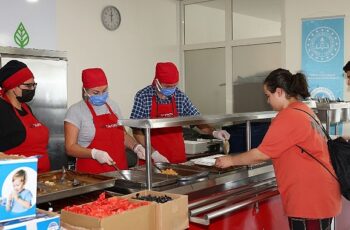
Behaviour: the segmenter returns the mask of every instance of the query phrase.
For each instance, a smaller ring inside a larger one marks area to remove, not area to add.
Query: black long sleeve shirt
[[[17,116],[11,104],[1,98],[0,99],[0,151],[5,151],[13,148],[21,144],[25,139],[26,135],[26,131],[24,126],[20,120]],[[23,116],[27,114],[24,110],[17,110],[20,116]]]

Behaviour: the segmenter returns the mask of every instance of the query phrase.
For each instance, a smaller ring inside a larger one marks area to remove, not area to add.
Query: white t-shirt
[[[83,147],[88,147],[94,138],[95,134],[95,128],[93,122],[93,118],[91,113],[84,100],[74,104],[68,109],[64,121],[72,124],[79,129],[78,140],[78,144]],[[113,112],[117,115],[118,119],[123,119],[120,108],[117,103],[107,98],[107,103],[111,108]],[[92,105],[94,110],[97,115],[108,114],[110,113],[106,105],[96,106]]]

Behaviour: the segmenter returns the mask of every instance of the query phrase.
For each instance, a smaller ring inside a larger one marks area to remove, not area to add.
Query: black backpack
[[[327,142],[328,148],[330,155],[331,163],[334,169],[336,176],[318,159],[303,148],[301,146],[297,145],[300,149],[320,164],[339,182],[342,195],[348,200],[350,200],[350,143],[341,137],[339,137],[333,140],[325,129],[321,123],[317,120],[309,113],[305,111],[300,109],[295,108],[293,109],[301,111],[307,114],[314,119],[314,120],[320,127],[324,133],[327,138]]]

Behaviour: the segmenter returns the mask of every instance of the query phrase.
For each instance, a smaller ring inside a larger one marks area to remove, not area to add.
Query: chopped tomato
[[[80,214],[87,215],[99,218],[107,217],[108,216],[121,213],[125,211],[137,208],[148,204],[150,203],[145,201],[141,202],[131,202],[127,199],[123,198],[114,197],[107,199],[106,198],[105,193],[101,193],[97,200],[87,204],[79,205],[68,206],[64,208],[64,210]]]

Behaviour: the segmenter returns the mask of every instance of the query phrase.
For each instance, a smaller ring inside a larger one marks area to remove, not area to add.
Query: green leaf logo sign
[[[29,42],[29,35],[24,26],[21,22],[17,28],[17,29],[14,35],[14,39],[16,43],[19,47],[24,48]]]

